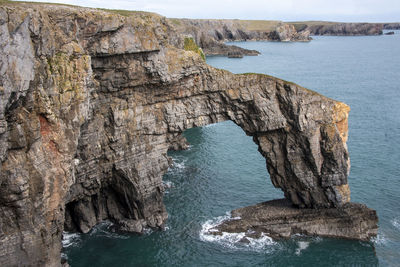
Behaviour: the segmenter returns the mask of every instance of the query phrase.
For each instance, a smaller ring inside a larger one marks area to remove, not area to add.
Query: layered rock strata
[[[254,139],[266,161],[273,185],[282,189],[287,199],[300,208],[339,207],[348,202],[350,195],[347,179],[350,166],[346,144],[349,107],[292,83],[265,75],[253,74],[237,75],[208,66],[197,52],[184,50],[184,39],[166,19],[155,14],[135,12],[118,14],[93,9],[39,4],[12,3],[0,5],[0,266],[60,266],[61,237],[64,229],[87,232],[100,221],[111,220],[125,230],[139,232],[147,227],[160,228],[168,217],[163,202],[162,177],[168,167],[167,150],[182,145],[181,133],[186,129],[227,120],[232,120]]]
[[[384,23],[383,26],[384,29],[389,30],[399,30],[400,28],[400,23]]]
[[[258,238],[264,234],[276,239],[288,238],[294,235],[299,234],[304,235],[352,239],[365,241],[369,241],[371,237],[375,237],[378,231],[376,211],[370,209],[364,205],[356,203],[347,203],[338,208],[306,209],[300,209],[293,207],[291,203],[286,199],[280,199],[266,202],[232,211],[232,218],[209,230],[208,234],[213,235],[221,235],[224,233],[245,233],[245,237],[239,242],[248,242],[248,238]]]
[[[239,41],[262,41],[302,42],[311,40],[310,35],[352,36],[367,35],[382,35],[382,28],[395,29],[399,25],[395,23],[348,23],[319,21],[297,22],[290,22],[259,20],[230,20],[172,19],[168,19],[170,23],[174,25],[180,34],[193,37],[198,45],[203,49],[206,55],[215,56],[228,56],[229,54],[252,55],[258,55],[258,51],[244,49],[236,46],[223,44],[224,42]]]
[[[374,35],[381,35],[384,25],[380,23],[345,23],[337,22],[311,21],[309,22],[296,22],[292,23],[295,27],[297,31],[308,31],[312,35],[319,35],[342,36],[351,36]]]
[[[259,55],[258,51],[245,49],[232,45],[227,45],[223,42],[236,41],[282,41],[286,42],[291,41],[310,41],[309,32],[307,31],[298,32],[293,25],[288,24],[278,21],[255,21],[233,20],[211,20],[189,19],[168,19],[170,23],[174,25],[180,34],[193,37],[198,45],[203,49],[206,55],[217,56],[228,56],[230,53],[250,56]]]

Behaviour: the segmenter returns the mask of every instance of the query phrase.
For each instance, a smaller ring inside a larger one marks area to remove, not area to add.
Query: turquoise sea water
[[[292,81],[350,105],[349,134],[348,145],[352,164],[349,182],[352,192],[352,201],[364,203],[377,210],[380,221],[379,235],[374,241],[366,242],[296,236],[289,240],[276,242],[266,238],[260,241],[254,240],[250,245],[236,245],[234,241],[239,237],[234,235],[218,239],[203,235],[201,231],[225,217],[229,210],[284,196],[280,190],[273,188],[266,170],[265,162],[252,141],[242,130],[230,121],[189,130],[184,132],[192,147],[187,151],[169,153],[174,160],[174,165],[163,178],[170,187],[165,196],[165,202],[169,215],[166,231],[149,233],[141,236],[111,233],[107,224],[99,225],[88,234],[65,234],[64,251],[71,266],[378,266],[400,266],[400,36],[398,31],[393,36],[345,37],[316,37],[308,43],[244,42],[234,44],[261,52],[261,56],[236,59],[220,57],[211,57],[206,60],[211,65],[237,73],[250,72],[265,73]]]

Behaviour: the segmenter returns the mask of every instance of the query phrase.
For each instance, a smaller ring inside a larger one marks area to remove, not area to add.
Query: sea
[[[312,42],[234,42],[239,46],[260,51],[262,55],[242,58],[208,57],[207,64],[236,73],[254,72],[267,74],[291,81],[329,97],[347,103],[350,107],[348,148],[351,160],[351,169],[349,180],[352,201],[363,203],[376,210],[379,218],[379,229],[377,237],[368,242],[296,235],[287,240],[277,241],[265,236],[259,239],[253,239],[247,244],[240,243],[241,234],[225,234],[221,236],[206,235],[207,229],[230,217],[231,210],[269,200],[283,198],[282,191],[273,187],[266,169],[265,159],[261,156],[251,138],[240,128],[230,121],[187,130],[184,134],[190,143],[189,150],[169,153],[174,163],[163,178],[166,188],[164,199],[169,216],[165,231],[148,231],[142,235],[116,233],[108,222],[98,225],[87,234],[64,233],[63,244],[63,255],[72,267],[83,266],[310,266],[400,266],[400,32],[395,30],[395,35],[345,37],[323,36],[313,37]]]

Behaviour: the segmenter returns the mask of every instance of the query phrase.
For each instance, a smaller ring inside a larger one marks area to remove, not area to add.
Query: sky
[[[29,1],[42,1],[100,8],[119,9],[148,11],[157,13],[167,17],[180,18],[201,18],[232,19],[251,19],[292,21],[307,20],[317,20],[351,22],[400,22],[400,0],[242,0],[240,1],[228,0],[119,0],[27,0]]]

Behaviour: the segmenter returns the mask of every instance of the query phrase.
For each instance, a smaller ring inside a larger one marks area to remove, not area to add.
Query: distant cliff
[[[245,55],[258,55],[257,51],[244,49],[236,46],[229,46],[224,44],[224,42],[235,41],[258,41],[262,40],[271,41],[281,41],[285,42],[294,41],[310,41],[309,33],[307,30],[299,32],[293,26],[280,21],[234,20],[214,20],[184,19],[167,19],[171,24],[175,26],[179,33],[193,37],[198,45],[203,49],[206,55],[220,55],[229,56],[230,53],[237,53]]]
[[[382,35],[383,24],[379,23],[347,23],[335,22],[313,21],[308,21],[306,22],[293,22],[289,24],[293,25],[297,31],[309,31],[311,35],[321,35],[344,36],[349,36],[372,35]]]
[[[392,29],[400,28],[400,24],[364,23],[351,23],[331,22],[317,21],[295,22],[289,22],[262,20],[218,20],[206,19],[202,20],[198,19],[172,19],[167,19],[181,34],[193,37],[195,41],[204,51],[206,55],[218,55],[229,56],[230,54],[249,55],[257,55],[258,51],[244,49],[239,47],[224,44],[224,42],[235,41],[261,41],[302,42],[311,40],[310,35],[352,36],[369,35],[381,35],[383,28]]]
[[[383,26],[384,29],[389,30],[399,30],[400,28],[400,23],[384,23]]]

